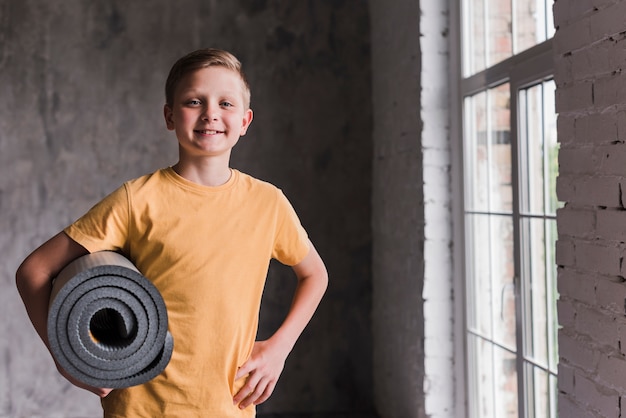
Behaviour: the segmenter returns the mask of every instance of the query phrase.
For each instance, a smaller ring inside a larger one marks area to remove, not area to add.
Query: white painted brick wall
[[[424,288],[423,292],[425,329],[424,354],[425,375],[424,379],[425,411],[430,418],[445,418],[455,416],[454,375],[454,362],[452,278],[452,254],[450,152],[449,118],[450,107],[448,99],[450,95],[448,79],[441,74],[447,74],[448,60],[448,2],[421,1],[420,37],[421,56],[429,58],[422,60],[421,85],[421,117],[423,122],[422,141],[424,192]]]
[[[556,255],[560,299],[557,305],[560,326],[559,339],[559,417],[626,417],[626,404],[621,394],[626,393],[626,318],[625,311],[626,289],[626,265],[624,258],[626,247],[626,211],[624,207],[626,186],[626,79],[622,73],[626,70],[626,2],[613,0],[557,0],[553,7],[556,32],[554,41],[557,94],[556,107],[559,117],[557,128],[561,147],[557,191],[560,200],[567,204],[557,212],[558,236]]]

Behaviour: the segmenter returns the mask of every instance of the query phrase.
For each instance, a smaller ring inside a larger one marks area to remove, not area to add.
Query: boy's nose
[[[202,119],[207,120],[217,120],[219,116],[218,112],[214,109],[209,108],[207,107],[204,112],[202,116]]]
[[[215,113],[210,113],[206,112],[203,116],[203,120],[208,120],[206,121],[212,120],[216,120],[218,119],[218,115]]]
[[[217,120],[219,116],[219,115],[218,111],[214,108],[209,106],[207,106],[204,111],[202,116],[203,120]]]

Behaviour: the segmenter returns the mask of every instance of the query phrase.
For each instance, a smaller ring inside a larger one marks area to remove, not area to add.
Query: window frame
[[[451,120],[450,133],[452,139],[451,172],[453,203],[452,209],[454,246],[453,257],[454,294],[461,297],[455,297],[455,357],[460,360],[455,368],[457,375],[455,401],[456,416],[468,416],[470,401],[468,358],[467,320],[466,255],[465,192],[464,179],[465,175],[463,129],[465,122],[463,112],[463,104],[464,98],[508,82],[510,86],[511,98],[511,153],[513,193],[514,263],[514,274],[517,351],[516,367],[518,374],[518,415],[522,417],[526,416],[526,404],[524,362],[521,291],[521,274],[522,264],[520,200],[519,133],[519,114],[518,103],[520,90],[554,78],[553,49],[552,37],[469,77],[464,77],[462,49],[464,45],[460,2],[452,2],[450,10],[450,72],[449,77],[451,98],[450,103]]]

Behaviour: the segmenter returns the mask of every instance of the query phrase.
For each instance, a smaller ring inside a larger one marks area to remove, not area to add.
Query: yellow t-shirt
[[[256,335],[261,297],[270,260],[274,258],[287,265],[294,265],[301,261],[309,251],[308,238],[292,207],[278,188],[235,170],[226,184],[218,187],[204,187],[180,177],[169,167],[126,183],[95,206],[86,214],[64,230],[70,237],[90,251],[112,250],[122,252],[161,292],[168,311],[169,329],[174,339],[174,350],[171,361],[162,374],[146,384],[111,392],[102,402],[106,417],[250,417],[256,415],[254,406],[242,411],[231,400],[246,379],[234,381],[236,370],[249,358]]]

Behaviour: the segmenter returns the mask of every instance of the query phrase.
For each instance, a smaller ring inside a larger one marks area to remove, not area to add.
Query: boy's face
[[[171,106],[165,104],[164,113],[167,129],[175,131],[180,145],[181,157],[212,156],[224,156],[229,157],[231,150],[237,142],[240,136],[244,136],[253,116],[252,111],[245,104],[243,82],[237,73],[224,67],[216,66],[211,66],[191,72],[182,78],[175,89],[173,102]]]

